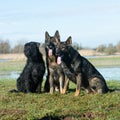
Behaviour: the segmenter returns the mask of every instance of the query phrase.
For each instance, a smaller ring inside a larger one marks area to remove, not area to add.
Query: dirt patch
[[[0,54],[0,59],[4,59],[2,60],[6,59],[4,60],[18,61],[25,61],[26,59],[25,55],[22,53],[18,54]],[[77,51],[83,56],[97,56],[101,57],[99,56],[104,57],[114,57],[118,56],[119,58],[120,54],[120,53],[113,55],[111,55],[107,56],[109,55],[105,56],[105,54],[103,54],[99,53],[94,50],[88,50],[85,49]],[[44,55],[43,53],[43,57],[46,57]]]
[[[24,110],[13,110],[3,109],[5,110],[0,110],[0,117],[4,116],[5,115],[19,115],[20,116],[25,114],[27,112]]]
[[[47,116],[40,119],[36,119],[39,120],[75,120],[77,119],[71,116],[60,117],[54,116],[55,117],[49,116]]]
[[[83,120],[84,118],[84,120],[89,119],[91,120],[97,118],[105,118],[105,115],[98,113],[86,112],[80,115],[73,115],[75,116],[71,115],[65,116],[58,116],[60,117],[56,116],[52,117],[54,116],[46,116],[40,119],[36,119],[39,120],[75,120],[79,119]]]
[[[80,115],[74,115],[60,116],[52,116],[48,115],[40,119],[38,118],[33,119],[36,120],[73,120],[82,119],[80,120],[85,119],[83,120],[87,119],[91,119],[90,120],[97,118],[101,118],[105,119],[105,115],[103,114],[90,112],[86,112]],[[20,117],[24,115],[24,113],[25,115],[27,111],[23,110],[11,110],[3,109],[5,110],[0,110],[0,117],[7,115],[10,115],[15,116],[13,115]]]
[[[91,119],[92,120],[92,119],[105,117],[104,114],[96,113],[90,112],[86,112],[82,114],[81,117],[83,119]]]
[[[0,54],[0,59],[2,59],[14,61],[19,61],[26,60],[26,59],[25,55],[21,53],[22,54]]]
[[[93,56],[102,55],[102,54],[95,51],[96,50],[91,50],[84,49],[77,51],[81,54],[79,55],[86,56]]]

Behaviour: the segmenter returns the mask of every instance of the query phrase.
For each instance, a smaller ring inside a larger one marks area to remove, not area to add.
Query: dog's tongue
[[[57,63],[58,65],[61,64],[61,57],[58,57],[57,59]]]
[[[50,56],[52,56],[52,49],[49,49],[48,54]]]

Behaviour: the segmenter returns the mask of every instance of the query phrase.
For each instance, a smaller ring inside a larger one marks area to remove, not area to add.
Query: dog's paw
[[[63,89],[62,92],[62,94],[65,94],[66,93],[66,89]]]
[[[50,88],[50,94],[53,94],[53,88]]]
[[[79,96],[80,92],[79,90],[76,90],[75,96]]]

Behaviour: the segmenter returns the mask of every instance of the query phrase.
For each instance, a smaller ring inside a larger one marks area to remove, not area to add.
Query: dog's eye
[[[61,49],[64,50],[65,50],[65,46],[62,46]]]

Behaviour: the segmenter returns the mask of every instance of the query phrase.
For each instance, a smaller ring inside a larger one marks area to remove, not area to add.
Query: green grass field
[[[70,89],[68,93],[64,95],[62,95],[58,93],[57,92],[52,95],[48,93],[37,94],[11,93],[7,92],[12,89],[16,89],[16,80],[12,79],[8,80],[2,79],[0,81],[0,120],[39,120],[44,117],[49,115],[49,120],[52,120],[52,117],[57,117],[62,118],[66,117],[66,120],[69,120],[69,118],[72,118],[72,120],[119,120],[120,118],[120,92],[114,92],[100,95],[94,94],[87,94],[83,91],[81,91],[80,95],[77,97],[74,96],[75,92],[75,88],[76,86],[72,83],[70,83]],[[106,58],[90,58],[89,61],[90,61],[97,67],[105,67],[120,66],[120,57],[116,57],[110,58],[112,57],[108,57]],[[13,61],[9,61],[4,63],[0,62],[0,72],[15,71],[21,71],[25,65],[25,61],[16,61],[18,62]],[[115,81],[107,81],[109,88],[114,89],[120,89],[120,81],[117,81],[113,80]]]
[[[17,71],[21,71],[25,65],[25,61],[10,61],[6,62],[0,62],[0,72],[4,72]]]
[[[75,90],[75,85],[71,83],[70,84],[70,90],[67,94],[63,95],[62,95],[58,93],[57,92],[52,95],[48,94],[50,93],[34,94],[14,93],[9,93],[8,91],[12,89],[16,88],[16,81],[14,80],[0,80],[0,120],[39,120],[42,118],[46,116],[50,116],[54,117],[58,116],[59,117],[67,116],[72,117],[73,120],[119,120],[120,118],[120,93],[118,92],[109,93],[101,95],[93,94],[87,94],[83,91],[81,91],[81,94],[77,97],[74,96]],[[108,81],[107,85],[111,88],[120,88],[120,82],[116,81]]]
[[[88,59],[91,63],[97,67],[108,67],[119,66],[120,68],[120,56],[113,56],[115,57],[111,56],[112,57],[108,56],[110,57],[103,57],[105,56],[101,57],[91,58]]]

